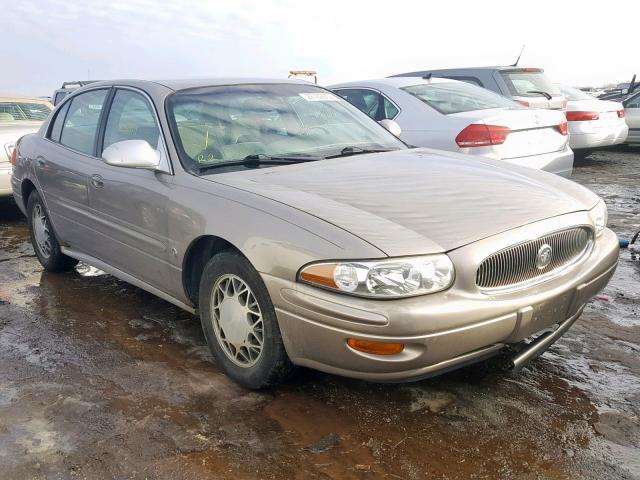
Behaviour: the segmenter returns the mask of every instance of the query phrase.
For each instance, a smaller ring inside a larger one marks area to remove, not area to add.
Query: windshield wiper
[[[283,155],[271,156],[264,154],[254,154],[245,156],[243,159],[206,165],[199,167],[199,173],[212,169],[236,166],[257,167],[260,165],[273,165],[290,164],[314,161],[325,159],[325,157],[307,155],[303,154],[295,155]]]
[[[527,93],[532,93],[539,94],[543,96],[548,100],[552,100],[552,96],[548,93],[543,91],[534,90],[530,90],[532,91],[527,91]]]
[[[332,155],[326,157],[327,159],[336,158],[354,155],[361,154],[376,153],[392,151],[392,149],[368,149],[356,146],[348,146],[343,148],[339,154]]]

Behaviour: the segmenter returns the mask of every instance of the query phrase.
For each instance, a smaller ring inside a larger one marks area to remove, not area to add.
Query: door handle
[[[98,174],[94,174],[93,176],[92,174],[90,181],[92,186],[96,188],[103,188],[104,184],[103,178],[99,175]]]

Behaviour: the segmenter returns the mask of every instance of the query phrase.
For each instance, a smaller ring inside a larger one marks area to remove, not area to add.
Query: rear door
[[[35,159],[35,169],[37,180],[44,194],[46,205],[60,242],[84,252],[91,238],[89,223],[88,200],[88,174],[92,165],[98,161],[95,154],[98,127],[104,103],[110,89],[97,89],[82,93],[64,103],[58,110],[45,139],[45,144]]]
[[[171,263],[172,256],[168,238],[167,210],[172,194],[172,175],[166,172],[118,167],[99,161],[92,166],[89,182],[89,201],[94,220],[93,227],[95,238],[93,255],[112,266],[162,290],[162,280],[168,278],[168,271],[178,268]],[[138,90],[122,87],[116,89],[105,117],[99,148],[100,152],[112,144],[127,140],[143,140],[159,151],[162,159],[161,163],[169,171],[166,151],[154,107],[147,95]]]
[[[625,117],[629,130],[627,141],[627,143],[640,143],[640,93],[639,93],[623,102],[625,113]]]

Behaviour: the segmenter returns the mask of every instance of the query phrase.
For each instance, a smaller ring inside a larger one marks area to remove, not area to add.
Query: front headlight
[[[388,259],[376,261],[360,261],[324,262],[312,264],[302,268],[297,278],[302,282],[340,292],[364,297],[377,298],[393,298],[414,296],[432,293],[444,290],[450,287],[454,280],[454,267],[448,256],[444,254],[417,257]]]
[[[594,226],[597,237],[603,232],[607,225],[608,218],[608,214],[607,207],[604,201],[600,199],[596,206],[589,211],[590,216]]]

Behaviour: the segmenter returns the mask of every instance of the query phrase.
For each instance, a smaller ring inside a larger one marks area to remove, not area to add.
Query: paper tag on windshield
[[[326,92],[314,92],[312,93],[298,93],[301,97],[308,101],[340,101],[339,97],[338,97],[333,94]]]

